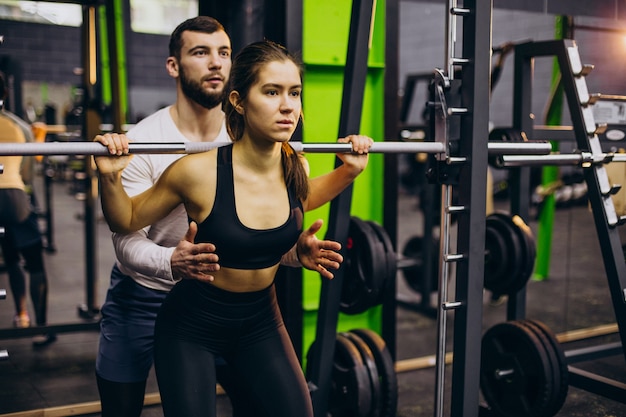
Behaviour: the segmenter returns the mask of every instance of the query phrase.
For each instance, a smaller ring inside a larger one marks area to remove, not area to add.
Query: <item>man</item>
[[[219,269],[215,246],[209,243],[193,244],[197,228],[193,222],[189,226],[184,207],[180,206],[165,219],[139,232],[127,235],[114,234],[113,239],[117,260],[112,270],[110,287],[102,310],[101,333],[96,366],[96,373],[103,417],[137,417],[141,414],[147,377],[153,361],[152,351],[154,322],[161,303],[174,284],[183,277],[209,281],[213,279],[211,273]],[[231,42],[222,25],[212,17],[200,16],[181,23],[171,35],[166,68],[169,75],[176,80],[176,102],[143,119],[126,135],[134,141],[165,142],[198,141],[225,142],[230,140],[226,132],[221,106],[231,66]],[[321,221],[317,221],[301,235],[298,245],[283,257],[282,264],[293,266],[305,265],[320,272],[324,278],[333,278],[330,270],[338,268],[342,258],[337,252],[341,247],[337,242],[316,240],[315,233],[321,228]],[[170,164],[181,156],[173,154],[156,154],[152,155],[135,155],[123,176],[123,184],[130,195],[138,194],[153,184]],[[225,364],[218,364],[218,380],[231,397],[245,394],[229,376]],[[249,406],[251,410],[233,409],[233,416],[254,415],[253,401],[238,401]]]

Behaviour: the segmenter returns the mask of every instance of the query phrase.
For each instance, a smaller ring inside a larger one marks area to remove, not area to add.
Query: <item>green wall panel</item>
[[[344,66],[346,61],[347,43],[350,26],[352,1],[346,0],[304,0],[303,5],[303,58],[306,63],[315,64]],[[385,22],[385,2],[381,0],[374,1],[375,6],[374,25],[368,62],[368,67],[384,67]]]
[[[303,141],[308,142],[336,142],[338,134],[343,92],[344,73],[350,25],[352,1],[343,0],[309,0],[303,2],[303,59],[305,66],[303,100],[304,118]],[[378,141],[384,141],[384,1],[378,0],[376,6],[373,35],[369,52],[367,74],[364,96],[360,132],[353,132],[367,135]],[[356,179],[353,189],[351,214],[367,220],[375,220],[382,224],[384,171],[383,156],[379,154],[372,154],[366,171]],[[317,314],[321,292],[321,279],[319,274],[304,270],[304,282],[303,297],[304,317],[303,352],[307,351],[314,339]],[[338,332],[358,327],[379,330],[381,323],[380,306],[358,315],[339,315]],[[310,154],[306,156],[310,163],[312,177],[326,173],[334,168],[335,156],[331,154]],[[305,224],[309,225],[319,217],[326,222],[319,237],[326,235],[330,204],[305,214]]]

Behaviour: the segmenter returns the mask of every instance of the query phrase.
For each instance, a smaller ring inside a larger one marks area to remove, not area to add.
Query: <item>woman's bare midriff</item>
[[[222,267],[220,270],[213,273],[215,278],[212,284],[221,289],[232,292],[251,292],[263,290],[273,283],[279,264],[263,269],[246,270],[227,268]]]

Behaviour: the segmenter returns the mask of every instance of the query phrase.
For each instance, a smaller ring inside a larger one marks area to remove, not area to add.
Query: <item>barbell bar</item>
[[[511,167],[532,166],[539,165],[543,166],[548,165],[580,165],[584,167],[594,164],[599,164],[613,162],[626,162],[626,154],[622,153],[598,153],[594,154],[590,152],[578,152],[580,153],[566,154],[525,155],[501,155],[496,158],[496,165],[499,167]]]
[[[68,155],[95,155],[104,156],[109,155],[107,148],[96,142],[35,142],[31,143],[6,143],[0,144],[0,156]],[[129,154],[186,154],[204,152],[228,144],[223,142],[218,143],[208,142],[160,142],[156,143],[144,142],[130,142],[129,147]],[[370,149],[370,153],[429,153],[433,154],[445,152],[445,145],[439,142],[399,142],[386,141],[382,142],[375,142]],[[551,150],[551,144],[547,142],[524,142],[520,143],[506,142],[489,142],[488,147],[489,154],[500,155],[504,153],[509,153],[529,155],[547,155]],[[296,152],[315,153],[350,153],[353,146],[349,143],[312,143],[290,142]]]

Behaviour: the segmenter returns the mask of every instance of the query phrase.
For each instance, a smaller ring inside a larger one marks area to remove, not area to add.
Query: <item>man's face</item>
[[[229,36],[223,31],[218,31],[211,34],[187,31],[182,34],[183,42],[179,65],[179,78],[182,91],[188,97],[202,106],[209,109],[221,105],[226,92],[225,88],[229,75],[232,63],[231,58],[232,51]]]

